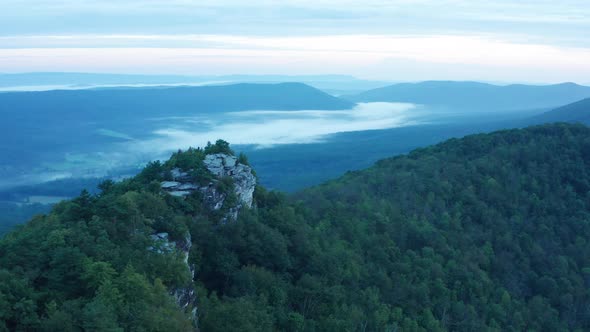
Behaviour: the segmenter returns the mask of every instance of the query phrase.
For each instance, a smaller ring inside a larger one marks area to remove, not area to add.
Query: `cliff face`
[[[152,234],[150,237],[154,244],[147,249],[162,254],[171,254],[176,251],[180,253],[191,277],[191,281],[189,284],[171,289],[170,292],[174,297],[179,307],[186,311],[190,309],[191,311],[191,315],[194,325],[197,326],[197,300],[195,290],[192,282],[195,276],[195,266],[189,263],[189,256],[192,245],[192,241],[190,233],[187,233],[182,240],[170,241],[168,232]]]
[[[219,222],[224,223],[237,220],[239,211],[244,207],[251,208],[253,204],[253,195],[257,182],[250,166],[238,162],[236,157],[228,154],[219,153],[206,155],[203,164],[213,177],[210,182],[204,185],[192,175],[193,169],[183,170],[179,168],[173,168],[170,173],[173,181],[161,181],[162,190],[176,197],[185,197],[199,191],[202,197],[204,205],[211,211],[218,211],[225,208],[225,212]],[[149,248],[160,253],[170,252],[177,250],[183,255],[185,264],[191,275],[191,282],[195,278],[195,267],[189,263],[189,253],[192,245],[190,233],[181,241],[169,241],[167,233],[158,233],[150,236],[156,245]],[[192,283],[169,290],[175,298],[177,303],[184,311],[190,309],[194,324],[197,325],[197,301],[194,287]],[[227,178],[231,179],[231,185],[223,188],[219,186],[221,182],[228,182]],[[228,199],[231,195],[237,199]]]
[[[239,210],[244,207],[252,208],[253,196],[254,190],[257,182],[250,166],[239,163],[236,157],[231,155],[220,153],[206,155],[203,164],[214,177],[214,179],[206,185],[202,185],[193,179],[190,174],[191,170],[184,171],[178,168],[171,169],[172,181],[165,181],[161,183],[162,189],[174,196],[180,197],[184,197],[189,195],[196,191],[201,192],[205,204],[210,210],[215,211],[222,209],[229,195],[232,194],[237,198],[237,203],[227,206],[228,211],[222,219],[221,222],[236,221]],[[218,184],[223,178],[231,178],[233,184],[231,193],[220,190]]]
[[[211,154],[206,156],[204,162],[205,165],[209,171],[219,178],[227,176],[232,177],[235,186],[234,191],[241,205],[251,208],[253,200],[253,194],[256,184],[256,179],[252,172],[252,170],[249,166],[239,163],[236,158],[237,157],[219,153],[221,154]]]

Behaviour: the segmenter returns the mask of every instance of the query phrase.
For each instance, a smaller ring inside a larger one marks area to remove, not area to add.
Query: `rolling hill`
[[[582,86],[572,83],[566,83],[553,85],[539,86],[517,84],[513,85],[501,86],[477,82],[431,81],[417,83],[405,83],[392,85],[367,91],[357,95],[343,97],[356,102],[406,102],[459,110],[480,111],[502,111],[547,108],[553,108],[585,98],[590,97],[590,87]]]
[[[258,109],[265,110],[291,110],[314,109],[324,110],[345,109],[352,107],[353,103],[336,98],[321,91],[301,83],[259,84],[241,84],[193,87],[112,88],[108,89],[60,90],[33,92],[10,92],[0,93],[0,114],[9,119],[14,114],[18,114],[19,119],[29,116],[35,119],[49,119],[63,116],[93,120],[104,118],[113,118],[146,116],[191,115],[222,111],[234,111]]]
[[[531,123],[566,122],[578,122],[586,124],[590,124],[590,97],[555,109],[532,118]]]

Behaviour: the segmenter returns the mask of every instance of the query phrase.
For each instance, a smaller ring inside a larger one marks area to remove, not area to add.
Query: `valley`
[[[260,182],[268,188],[286,191],[294,191],[335,178],[347,172],[368,167],[378,160],[400,154],[454,137],[506,128],[522,127],[531,124],[575,119],[559,110],[547,113],[553,103],[583,96],[590,91],[581,86],[559,85],[551,87],[517,86],[515,92],[507,87],[493,89],[492,85],[474,85],[480,89],[508,98],[524,90],[530,95],[543,94],[545,103],[521,101],[522,110],[501,109],[494,112],[488,108],[478,111],[458,106],[452,102],[412,99],[420,90],[419,84],[404,97],[394,95],[389,100],[430,102],[434,104],[418,104],[384,101],[355,104],[302,84],[232,84],[209,87],[164,87],[69,90],[38,92],[0,92],[0,109],[5,115],[3,149],[0,188],[0,196],[6,202],[28,204],[40,196],[64,198],[76,196],[83,188],[94,192],[98,183],[106,178],[120,179],[134,175],[150,160],[164,160],[175,150],[192,146],[204,146],[207,141],[223,138],[233,142],[235,150],[247,153],[255,168],[261,170]],[[446,83],[451,90],[457,88],[456,83],[440,82],[436,87],[444,90]],[[421,93],[427,94],[433,83],[429,82]],[[49,117],[46,110],[60,110]],[[127,108],[138,112],[123,113]]]

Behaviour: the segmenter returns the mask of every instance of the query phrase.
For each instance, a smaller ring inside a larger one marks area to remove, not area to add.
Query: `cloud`
[[[172,152],[190,147],[205,146],[207,142],[221,138],[235,145],[254,145],[261,149],[283,144],[307,144],[328,141],[330,135],[337,133],[401,127],[421,123],[427,111],[415,105],[400,103],[364,103],[351,110],[333,111],[306,110],[302,111],[250,111],[218,114],[205,117],[175,117],[151,119],[145,120],[162,126],[150,135],[142,135],[144,139],[133,138],[124,133],[105,128],[98,129],[98,134],[125,138],[124,142],[99,146],[99,151],[86,147],[83,152],[66,153],[63,158],[53,155],[54,160],[43,162],[40,167],[5,174],[5,180],[0,179],[0,188],[25,184],[32,184],[72,177],[96,177],[111,176],[135,170],[149,161],[157,159],[166,160]],[[137,126],[141,127],[142,123],[138,121]]]
[[[455,35],[331,35],[278,37],[270,36],[208,35],[106,35],[93,35],[30,36],[26,38],[0,37],[0,66],[0,71],[6,72],[39,71],[80,71],[132,73],[175,73],[220,75],[237,73],[250,74],[320,74],[339,73],[390,80],[411,79],[413,77],[397,77],[395,72],[388,68],[386,64],[411,61],[431,68],[436,64],[442,64],[456,71],[454,79],[478,79],[470,76],[469,69],[462,69],[457,66],[488,68],[479,79],[527,81],[527,75],[533,70],[543,72],[538,79],[545,82],[570,81],[590,75],[590,48],[557,46],[539,43],[522,43],[485,36]],[[433,72],[431,78],[440,78],[441,72]]]
[[[457,0],[289,0],[280,2],[268,0],[239,1],[235,0],[203,1],[171,0],[3,0],[0,16],[0,72],[60,71],[156,73],[225,74],[239,73],[260,74],[278,73],[297,74],[343,73],[372,78],[403,80],[416,80],[417,76],[398,77],[388,64],[413,61],[429,68],[439,68],[429,78],[531,81],[525,76],[540,70],[535,79],[545,82],[578,80],[590,74],[587,63],[590,40],[590,9],[586,0],[564,0],[559,2],[544,0],[499,0],[493,1]],[[487,68],[478,76],[467,70],[456,69],[459,62],[467,67]],[[438,64],[448,64],[445,69]]]
[[[586,1],[576,0],[549,1],[511,0],[482,1],[474,0],[365,0],[290,0],[282,1],[260,0],[244,1],[236,0],[200,1],[166,0],[3,0],[0,15],[0,35],[26,35],[37,34],[42,31],[49,34],[102,33],[171,33],[178,34],[197,33],[268,35],[303,34],[307,35],[364,33],[368,34],[437,33],[447,34],[454,33],[466,34],[471,32],[506,36],[514,34],[523,35],[533,38],[543,38],[558,42],[566,35],[576,35],[575,39],[590,44],[590,39],[581,27],[590,27],[590,9]]]

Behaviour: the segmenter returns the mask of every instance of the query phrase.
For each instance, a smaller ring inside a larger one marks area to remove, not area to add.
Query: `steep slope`
[[[195,273],[195,258],[191,258],[193,244],[189,228],[191,218],[212,219],[218,224],[235,221],[240,210],[251,207],[256,179],[243,156],[235,157],[226,142],[218,141],[215,145],[176,153],[165,164],[151,163],[136,177],[117,184],[107,180],[100,185],[101,195],[93,196],[84,191],[77,199],[57,204],[49,216],[39,216],[17,231],[6,236],[0,242],[0,330],[90,331],[190,331],[197,327],[196,295],[193,280]]]
[[[358,95],[344,97],[357,102],[406,102],[465,110],[518,110],[555,107],[576,101],[590,96],[590,87],[582,86],[571,83],[541,86],[523,85],[515,85],[499,86],[476,82],[430,81],[425,82],[397,84],[377,89],[367,91]]]
[[[448,331],[488,330],[493,331],[557,331],[590,329],[590,290],[588,283],[590,272],[590,129],[581,125],[558,124],[469,136],[415,151],[407,155],[380,161],[374,166],[289,197],[257,187],[252,209],[241,209],[236,222],[221,223],[229,209],[214,211],[198,190],[213,178],[217,189],[231,194],[232,180],[215,178],[203,168],[206,154],[230,153],[226,144],[175,154],[167,164],[150,164],[137,178],[118,184],[106,183],[97,197],[85,195],[57,207],[48,217],[39,217],[0,241],[0,307],[12,309],[0,312],[9,328],[65,325],[91,327],[100,322],[109,328],[157,330],[185,328],[189,316],[168,293],[194,288],[197,295],[198,319],[202,331]],[[174,167],[193,175],[194,194],[176,198],[162,191],[168,181],[184,177]],[[189,233],[191,247],[175,256],[154,252],[150,239],[154,234],[163,249],[185,247]],[[192,267],[195,283],[191,285],[187,264]],[[236,196],[226,195],[224,201],[236,202]]]
[[[574,103],[570,104],[557,108],[553,110],[534,117],[530,120],[534,123],[564,122],[578,122],[586,124],[590,124],[590,98],[587,98]]]

